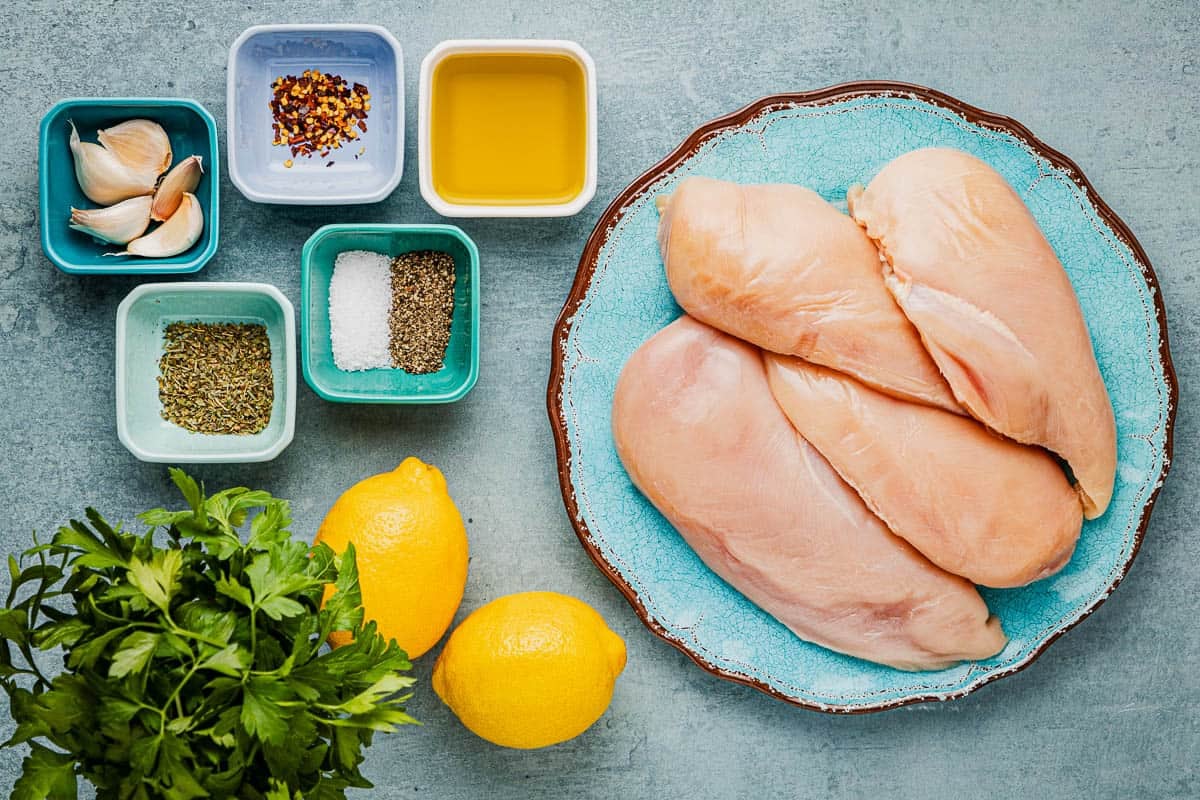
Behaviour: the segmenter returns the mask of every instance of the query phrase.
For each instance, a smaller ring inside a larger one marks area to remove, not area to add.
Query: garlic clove
[[[73,155],[76,178],[83,192],[91,200],[102,206],[110,206],[132,197],[153,194],[157,178],[157,173],[133,170],[121,162],[112,152],[97,144],[81,141],[73,122],[69,121],[71,126],[70,147]]]
[[[97,209],[81,209],[71,208],[70,227],[106,242],[114,244],[124,244],[142,235],[150,224],[152,197],[147,195],[129,199],[107,208]]]
[[[203,173],[201,156],[194,155],[178,163],[163,179],[155,192],[151,212],[151,218],[156,221],[163,221],[169,218],[179,206],[185,192],[194,192]]]
[[[99,130],[97,136],[101,144],[129,168],[138,172],[152,172],[156,177],[168,169],[172,160],[172,153],[168,135],[160,124],[145,119],[132,119],[107,129]]]
[[[198,241],[204,226],[203,212],[199,202],[192,193],[184,193],[179,207],[169,219],[149,234],[133,240],[128,243],[124,252],[104,254],[115,256],[131,255],[152,258],[170,257],[185,252]]]

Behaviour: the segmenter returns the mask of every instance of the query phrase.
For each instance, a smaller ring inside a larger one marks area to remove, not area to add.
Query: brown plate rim
[[[547,407],[554,437],[560,488],[570,522],[589,557],[632,606],[643,624],[653,633],[679,650],[703,669],[723,679],[751,687],[791,704],[824,713],[853,714],[876,712],[918,703],[947,701],[963,697],[999,679],[1017,673],[1036,661],[1056,640],[1092,614],[1107,599],[1127,575],[1145,537],[1151,513],[1172,462],[1174,425],[1178,401],[1178,385],[1169,347],[1166,313],[1158,280],[1144,250],[1125,222],[1103,201],[1075,161],[1038,139],[1027,127],[1013,118],[980,109],[942,92],[920,85],[884,80],[846,82],[810,92],[773,94],[699,126],[680,146],[633,181],[607,206],[586,242],[571,290],[553,330],[550,376],[547,389]],[[774,107],[818,106],[862,96],[896,96],[916,98],[951,111],[974,124],[1008,133],[1025,142],[1032,150],[1067,173],[1082,190],[1100,217],[1132,252],[1152,294],[1160,339],[1159,355],[1168,389],[1168,405],[1163,466],[1144,508],[1133,540],[1133,549],[1120,572],[1097,602],[1076,619],[1056,630],[1022,662],[954,692],[923,694],[889,701],[844,707],[820,704],[787,695],[763,681],[725,670],[711,663],[677,639],[650,616],[637,593],[599,551],[586,524],[582,521],[571,484],[569,436],[562,410],[562,384],[567,338],[575,315],[586,294],[596,268],[598,255],[620,211],[661,177],[698,151],[702,144],[718,132],[743,125]]]

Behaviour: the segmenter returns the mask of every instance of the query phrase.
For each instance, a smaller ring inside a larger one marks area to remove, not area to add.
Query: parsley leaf
[[[74,800],[77,796],[77,782],[74,770],[74,761],[69,755],[57,753],[37,743],[31,743],[31,754],[23,762],[23,773],[15,783],[12,800],[40,800],[44,798],[54,798],[58,800]]]
[[[153,605],[165,610],[168,606],[173,595],[179,588],[178,576],[182,563],[182,554],[176,550],[156,552],[151,563],[146,563],[135,557],[128,566],[128,579],[131,585],[139,590]]]
[[[160,635],[141,631],[135,631],[123,640],[120,646],[113,656],[108,672],[109,678],[121,678],[133,672],[139,671],[148,664],[160,640]]]

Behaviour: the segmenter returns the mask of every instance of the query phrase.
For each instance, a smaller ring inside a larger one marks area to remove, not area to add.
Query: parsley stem
[[[168,709],[172,703],[176,703],[180,718],[184,716],[182,706],[178,701],[180,693],[187,683],[195,673],[199,667],[199,662],[196,661],[181,681],[175,688],[161,709],[156,709],[162,718],[162,723],[160,726],[160,735],[166,725],[166,714]]]
[[[19,645],[19,649],[30,668],[30,674],[35,674],[42,685],[49,686],[51,682],[41,671],[39,666],[34,659],[30,645],[33,633],[42,614],[43,601],[49,584],[43,574],[39,581],[37,590],[31,599],[27,613],[27,628],[29,632],[29,637]],[[44,551],[38,550],[37,557],[44,571],[47,562]],[[37,542],[36,532],[34,537],[35,545]],[[11,600],[6,606],[11,605]]]
[[[220,648],[225,648],[228,643],[213,639],[183,628],[171,624],[170,630],[174,633],[183,637],[188,638]]]
[[[12,674],[26,674],[37,678],[44,683],[49,683],[33,663],[31,664],[32,669],[26,669],[15,667],[12,668]]]
[[[117,622],[126,622],[125,618],[112,615],[101,609],[97,603],[94,595],[90,594],[87,597],[87,601],[93,611],[98,615],[110,621]]]
[[[223,649],[229,644],[178,626],[168,616],[166,629],[177,635],[217,647]],[[120,627],[136,627],[158,631],[162,629],[163,625],[149,621],[132,621],[106,614],[95,606],[94,600],[88,597],[93,609],[110,620],[123,623]]]

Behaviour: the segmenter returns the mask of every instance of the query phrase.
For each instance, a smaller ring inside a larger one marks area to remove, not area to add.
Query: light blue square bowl
[[[143,284],[134,289],[118,307],[116,323],[116,410],[118,438],[141,461],[180,463],[257,462],[273,460],[291,441],[294,435],[296,400],[295,347],[295,316],[293,306],[275,286],[259,283],[212,282]],[[267,428],[253,435],[216,435],[190,432],[162,418],[157,381],[166,325],[179,321],[260,323],[265,326],[270,343],[274,390],[272,413]]]
[[[416,404],[450,403],[459,400],[469,392],[477,380],[479,367],[479,254],[474,242],[457,226],[441,224],[344,224],[324,226],[316,231],[304,245],[301,257],[301,276],[303,320],[301,365],[306,381],[321,398],[336,402]],[[455,300],[450,339],[443,369],[436,373],[416,375],[397,369],[384,368],[351,372],[338,369],[334,362],[330,337],[329,286],[338,253],[351,250],[369,250],[393,257],[408,252],[431,249],[448,253],[454,258],[456,275]]]
[[[39,208],[41,244],[48,259],[64,272],[74,274],[164,274],[195,273],[215,255],[219,239],[219,153],[216,127],[212,115],[194,100],[175,98],[78,98],[59,101],[42,118],[39,134]],[[204,231],[197,243],[180,255],[158,259],[104,256],[123,248],[94,240],[91,236],[69,228],[70,207],[93,208],[98,206],[84,195],[75,177],[68,120],[73,120],[83,141],[95,141],[96,131],[133,118],[148,118],[163,126],[171,142],[173,164],[192,155],[201,155],[204,172],[195,194],[204,212]]]
[[[354,24],[255,25],[241,33],[229,51],[227,75],[227,123],[229,172],[232,183],[252,202],[305,205],[333,205],[371,203],[385,199],[397,187],[403,172],[404,132],[404,90],[402,49],[393,35],[381,26]],[[272,84],[276,78],[314,68],[366,86],[371,96],[366,130],[354,143],[333,151],[329,157],[292,157],[287,147],[273,145]],[[290,169],[282,163],[290,157],[294,163]],[[366,150],[355,159],[361,146]]]

